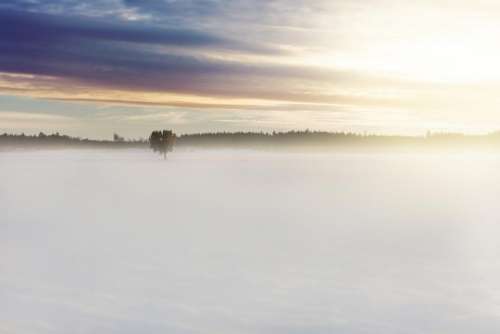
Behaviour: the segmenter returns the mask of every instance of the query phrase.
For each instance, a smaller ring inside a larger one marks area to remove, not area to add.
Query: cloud
[[[262,48],[258,45],[252,46],[207,33],[185,29],[167,29],[154,25],[116,21],[108,22],[83,16],[75,17],[0,9],[0,72],[32,75],[59,79],[52,87],[57,88],[82,85],[87,89],[117,89],[133,91],[168,92],[230,98],[247,98],[271,100],[286,100],[298,102],[340,102],[338,95],[304,92],[303,87],[334,82],[363,82],[371,79],[353,72],[328,70],[306,66],[281,64],[274,62],[245,61],[238,58],[219,57],[203,53],[200,49],[225,53],[231,51],[269,54],[270,49]]]
[[[6,43],[14,39],[20,43],[48,43],[52,45],[56,43],[68,43],[69,48],[81,41],[127,42],[145,44],[153,44],[165,46],[192,47],[201,47],[249,52],[273,53],[280,51],[262,46],[250,45],[211,34],[189,29],[169,29],[158,26],[117,20],[111,21],[81,16],[67,16],[2,9],[0,9],[0,20],[2,27],[0,38]]]
[[[83,16],[71,17],[42,13],[23,12],[4,8],[0,10],[0,72],[13,73],[53,77],[82,83],[103,88],[117,88],[135,90],[173,91],[200,94],[213,94],[230,95],[236,93],[235,88],[252,77],[269,78],[310,78],[324,76],[321,71],[313,71],[306,68],[280,65],[256,64],[206,55],[202,52],[234,52],[250,54],[256,53],[262,55],[279,54],[281,51],[256,44],[252,45],[207,33],[186,29],[168,29],[154,25],[116,21],[108,22]]]
[[[114,96],[95,98],[74,96],[78,90],[90,92],[116,90],[138,93],[171,93],[218,98],[222,101],[210,103],[167,101],[147,101],[123,97],[123,103],[134,104],[142,102],[146,105],[194,106],[230,108],[238,103],[227,101],[233,99],[248,99],[278,102],[324,104],[392,104],[389,98],[357,94],[359,86],[394,85],[394,80],[346,70],[327,69],[320,66],[308,66],[287,62],[288,52],[264,38],[256,39],[251,33],[228,36],[229,32],[223,29],[217,30],[223,23],[218,23],[202,30],[204,24],[200,23],[187,27],[190,18],[220,18],[221,22],[232,22],[241,17],[255,17],[261,8],[263,18],[260,22],[270,23],[269,12],[280,13],[279,8],[291,8],[280,1],[273,4],[262,1],[256,1],[253,8],[243,1],[224,3],[216,1],[122,1],[106,0],[87,2],[68,1],[57,5],[45,0],[35,1],[19,1],[0,5],[0,72],[34,76],[29,78],[7,78],[0,82],[6,91],[17,93],[21,88],[13,84],[24,80],[30,84],[26,92],[68,100],[121,101]],[[294,8],[301,13],[318,11],[314,6],[293,0]],[[150,15],[154,18],[131,21],[119,15],[126,12],[146,18]],[[177,16],[183,17],[183,22],[172,28]],[[95,15],[99,7],[107,14]],[[249,106],[240,105],[240,110]]]

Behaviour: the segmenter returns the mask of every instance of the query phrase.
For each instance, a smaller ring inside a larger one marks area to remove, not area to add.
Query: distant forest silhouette
[[[306,130],[301,131],[273,132],[269,133],[263,132],[220,132],[187,134],[176,136],[175,148],[243,148],[266,149],[297,149],[316,148],[320,149],[337,148],[413,148],[442,147],[482,147],[500,149],[500,131],[483,135],[467,135],[455,133],[429,133],[425,136],[410,136],[382,135],[313,131]],[[58,133],[48,134],[41,132],[37,135],[15,134],[0,134],[0,148],[62,148],[66,147],[83,148],[104,148],[108,149],[121,148],[149,148],[149,139],[127,139],[115,133],[112,140],[97,140],[63,135]]]

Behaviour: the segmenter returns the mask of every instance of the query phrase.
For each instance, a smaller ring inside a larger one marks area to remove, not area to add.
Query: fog
[[[500,155],[309,154],[289,153],[277,154],[248,151],[213,151],[173,152],[165,162],[149,151],[135,150],[111,151],[73,150],[0,152],[0,333],[312,333],[498,333],[500,329],[500,233],[498,200],[500,193]]]

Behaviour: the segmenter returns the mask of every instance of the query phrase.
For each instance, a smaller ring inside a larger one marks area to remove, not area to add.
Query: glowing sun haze
[[[168,127],[180,132],[210,131],[310,129],[384,133],[421,134],[428,130],[441,131],[486,132],[500,129],[500,121],[498,89],[500,85],[500,50],[496,38],[500,32],[500,3],[496,1],[458,0],[454,1],[434,0],[407,1],[403,0],[275,0],[233,1],[211,0],[174,1],[104,0],[80,1],[18,0],[0,3],[0,132],[20,132],[57,131],[89,137],[108,137],[114,131],[130,137],[144,136],[153,128]]]

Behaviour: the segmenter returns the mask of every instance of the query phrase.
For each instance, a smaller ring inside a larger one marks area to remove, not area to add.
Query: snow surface
[[[0,152],[0,333],[271,333],[498,333],[500,329],[500,156],[464,155],[376,155],[276,154],[247,151],[197,152],[174,152],[166,162],[148,151],[110,151],[60,150]]]

